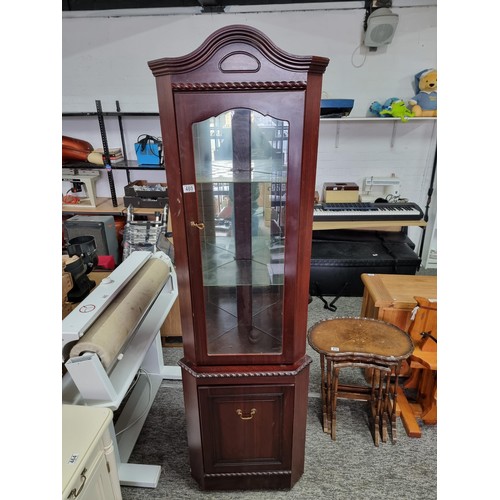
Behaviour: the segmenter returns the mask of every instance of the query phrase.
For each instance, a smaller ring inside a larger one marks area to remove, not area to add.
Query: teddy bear
[[[437,69],[427,69],[420,72],[415,75],[415,86],[417,93],[413,98],[409,100],[409,104],[415,117],[437,117]]]

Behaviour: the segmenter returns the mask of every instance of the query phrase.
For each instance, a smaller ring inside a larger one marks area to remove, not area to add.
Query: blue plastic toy
[[[403,100],[402,99],[393,97],[386,100],[384,104],[379,103],[381,102],[376,101],[371,104],[369,110],[371,113],[381,117],[394,117],[399,118],[403,121],[408,121],[408,118],[414,116],[413,112],[407,108]]]

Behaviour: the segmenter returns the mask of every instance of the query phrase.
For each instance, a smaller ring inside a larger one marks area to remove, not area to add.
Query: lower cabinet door
[[[288,470],[291,466],[291,455],[293,427],[294,385],[279,385],[207,386],[198,386],[199,396],[204,464],[206,473],[252,472]]]

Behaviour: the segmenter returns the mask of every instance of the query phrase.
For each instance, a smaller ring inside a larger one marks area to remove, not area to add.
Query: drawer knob
[[[256,409],[254,408],[252,408],[249,416],[243,416],[243,412],[241,409],[237,409],[236,411],[237,415],[239,415],[241,420],[251,420],[255,414],[256,413]]]

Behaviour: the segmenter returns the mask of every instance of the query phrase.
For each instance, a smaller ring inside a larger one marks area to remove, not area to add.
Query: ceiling
[[[225,7],[239,5],[237,6],[277,5],[281,4],[308,3],[317,3],[322,0],[62,0],[62,12],[90,11],[136,9],[164,8],[179,7],[202,7],[202,12],[224,12]],[[333,3],[344,1],[346,0],[329,0]]]

